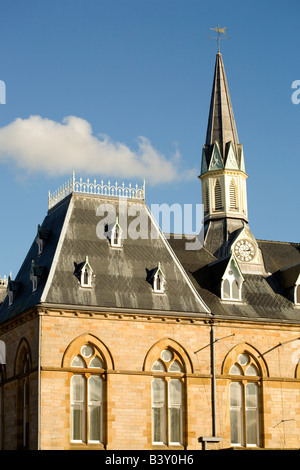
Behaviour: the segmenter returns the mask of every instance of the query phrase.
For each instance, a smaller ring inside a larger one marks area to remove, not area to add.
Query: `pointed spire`
[[[225,159],[225,146],[230,142],[232,142],[236,151],[239,142],[232,107],[227,83],[224,66],[221,53],[217,52],[216,59],[214,77],[210,108],[205,146],[209,147],[216,142],[218,143],[222,158]]]

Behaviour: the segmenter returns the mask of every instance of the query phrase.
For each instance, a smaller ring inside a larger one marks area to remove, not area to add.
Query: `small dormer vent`
[[[159,262],[157,267],[151,270],[146,269],[147,276],[146,281],[152,286],[153,292],[158,293],[164,293],[165,291],[165,283],[166,283],[164,274],[162,270]]]
[[[31,268],[30,273],[30,279],[32,283],[32,292],[35,292],[37,289],[39,281],[43,276],[45,272],[45,266],[37,265],[36,266],[34,260],[32,260]]]
[[[81,287],[88,288],[92,287],[92,281],[93,271],[90,265],[88,260],[88,256],[86,256],[86,260],[84,262],[78,263],[74,262],[74,270],[73,275],[77,278],[79,282]]]
[[[50,231],[48,230],[43,229],[39,224],[38,226],[37,234],[36,238],[36,242],[38,246],[38,255],[40,255],[43,251],[47,239],[48,239]]]

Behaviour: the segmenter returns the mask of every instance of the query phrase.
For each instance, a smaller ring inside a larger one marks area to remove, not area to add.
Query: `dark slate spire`
[[[209,150],[216,141],[219,146],[220,152],[224,162],[225,158],[226,146],[231,141],[237,154],[237,150],[239,143],[232,107],[227,83],[224,66],[221,53],[217,52],[216,59],[214,77],[211,100],[208,124],[206,138],[205,147]]]

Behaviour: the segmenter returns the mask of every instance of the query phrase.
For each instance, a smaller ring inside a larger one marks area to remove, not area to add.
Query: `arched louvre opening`
[[[230,207],[231,210],[236,210],[237,208],[237,197],[236,186],[234,181],[232,178],[229,189]]]
[[[205,213],[208,213],[209,211],[209,190],[207,182],[205,185],[205,210],[204,208]]]
[[[215,186],[215,210],[221,210],[223,209],[222,196],[222,189],[219,180],[217,180]]]

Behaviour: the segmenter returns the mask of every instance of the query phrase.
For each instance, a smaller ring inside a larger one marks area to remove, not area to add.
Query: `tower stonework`
[[[200,178],[202,183],[202,199],[204,206],[205,240],[205,246],[219,257],[228,254],[228,249],[234,233],[248,223],[246,182],[247,176],[245,169],[243,146],[239,141],[230,97],[221,53],[217,52],[213,84],[205,145],[203,146]]]

